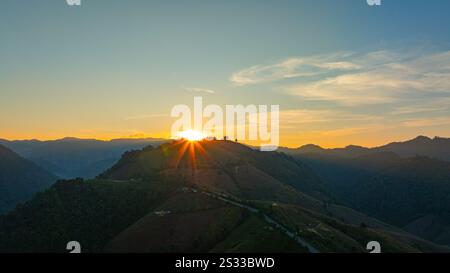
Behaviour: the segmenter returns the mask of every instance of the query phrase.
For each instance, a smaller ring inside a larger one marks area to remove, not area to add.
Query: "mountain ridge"
[[[0,213],[8,211],[13,208],[19,203],[28,200],[34,193],[44,190],[57,180],[57,177],[41,168],[32,162],[21,157],[8,148],[0,144]]]
[[[44,193],[38,195],[6,216],[0,217],[0,251],[26,252],[30,251],[45,252],[63,252],[66,241],[77,239],[88,252],[221,252],[309,252],[293,239],[299,237],[309,245],[321,252],[366,252],[367,241],[376,240],[382,243],[385,252],[450,251],[445,247],[436,245],[413,236],[397,228],[348,208],[337,205],[322,192],[319,180],[308,176],[308,168],[285,155],[275,152],[261,152],[231,141],[208,141],[196,142],[175,141],[156,147],[149,146],[139,151],[128,152],[111,168],[95,179],[60,181]],[[281,227],[264,220],[266,216],[275,220]],[[261,212],[255,214],[245,206]]]
[[[93,178],[114,164],[121,156],[125,151],[134,150],[138,150],[148,145],[159,145],[167,140],[154,138],[145,138],[139,139],[127,138],[108,140],[85,139],[70,137],[66,137],[61,139],[44,141],[36,140],[20,140],[14,141],[0,140],[0,144],[4,145],[23,157],[32,161],[41,167],[58,176],[67,179],[80,177],[83,178]]]
[[[335,195],[338,202],[344,205],[391,224],[395,225],[421,237],[442,244],[450,245],[450,219],[448,197],[450,193],[450,162],[447,157],[450,153],[450,139],[436,137],[432,139],[424,136],[420,136],[405,142],[396,142],[370,149],[353,152],[348,149],[325,149],[309,152],[287,153],[311,167],[325,183],[327,189]]]
[[[323,148],[314,144],[309,144],[303,145],[297,148],[291,148],[281,147],[279,151],[294,155],[312,153],[332,154],[337,156],[348,157],[353,157],[376,152],[393,152],[402,157],[409,157],[419,155],[427,156],[443,160],[450,161],[450,138],[446,138],[435,136],[433,139],[426,136],[418,136],[416,138],[401,142],[393,142],[383,145],[371,148],[355,145],[349,145],[343,148]]]

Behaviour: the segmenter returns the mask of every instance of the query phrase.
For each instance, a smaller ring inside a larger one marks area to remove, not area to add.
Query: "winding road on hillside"
[[[238,207],[244,208],[253,213],[262,215],[265,221],[271,225],[277,228],[297,243],[306,248],[307,248],[310,253],[320,253],[320,251],[312,245],[305,240],[289,230],[281,224],[269,216],[263,213],[259,210],[253,207],[238,202],[227,198],[222,195],[216,193],[212,193],[204,191],[202,193],[207,195],[210,197],[218,199],[222,201]]]

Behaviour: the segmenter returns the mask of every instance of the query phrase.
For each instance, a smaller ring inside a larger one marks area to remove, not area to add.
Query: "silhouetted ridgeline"
[[[44,170],[32,162],[21,157],[9,149],[1,145],[0,146],[0,213],[3,213],[15,207],[18,203],[26,200],[32,197],[35,193],[46,189],[57,180],[56,176]]]
[[[64,252],[67,241],[78,240],[86,252],[308,252],[307,245],[320,252],[366,252],[366,243],[373,240],[382,242],[384,252],[450,251],[448,249],[420,239],[394,227],[349,208],[337,205],[333,202],[334,198],[323,182],[304,164],[282,154],[261,152],[231,141],[204,141],[193,144],[182,141],[175,141],[156,148],[149,147],[140,151],[128,152],[112,167],[94,180],[77,180],[61,181],[5,216],[0,216],[0,252]]]

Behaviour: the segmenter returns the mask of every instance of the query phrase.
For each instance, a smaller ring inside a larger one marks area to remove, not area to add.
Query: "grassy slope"
[[[112,252],[163,251],[203,252],[208,251],[274,251],[279,252],[304,251],[277,230],[272,230],[261,219],[245,210],[182,188],[186,186],[193,186],[228,193],[233,190],[242,201],[263,200],[260,204],[265,212],[273,216],[290,230],[298,232],[321,250],[327,252],[363,252],[366,241],[379,240],[386,244],[386,250],[396,252],[413,252],[419,250],[406,243],[400,242],[383,233],[370,229],[364,229],[343,222],[348,220],[369,222],[367,217],[345,208],[341,208],[313,198],[300,192],[287,183],[281,181],[239,157],[240,149],[249,149],[233,143],[235,151],[212,149],[209,156],[218,153],[213,160],[198,160],[198,169],[194,172],[185,161],[178,169],[171,166],[174,150],[164,146],[160,149],[147,148],[142,152],[127,153],[118,164],[95,181],[67,181],[58,183],[48,191],[38,196],[6,217],[0,217],[0,251],[64,251],[66,243],[71,240],[79,240],[85,251],[101,251],[105,249]],[[273,208],[266,207],[274,201],[291,204]],[[155,215],[156,211],[171,211],[166,216]],[[261,237],[269,243],[262,245]],[[254,150],[243,152],[253,154]],[[169,159],[164,161],[161,157]]]
[[[58,182],[47,191],[36,196],[30,201],[20,206],[8,215],[0,217],[0,252],[64,252],[67,241],[77,240],[82,244],[84,251],[100,251],[109,240],[132,223],[146,214],[152,207],[157,206],[171,190],[171,186],[158,181],[152,182],[116,182],[100,180],[88,181],[75,180]]]

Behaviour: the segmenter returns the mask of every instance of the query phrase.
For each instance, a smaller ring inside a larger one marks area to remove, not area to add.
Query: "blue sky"
[[[449,102],[450,22],[450,1],[384,0],[381,7],[369,7],[365,0],[227,1],[211,1],[83,0],[81,7],[68,7],[64,0],[2,0],[0,14],[0,138],[55,138],[69,135],[73,136],[106,138],[136,135],[152,135],[163,136],[168,133],[170,108],[178,103],[192,104],[193,95],[203,95],[207,103],[224,104],[279,104],[282,110],[282,143],[293,146],[313,142],[326,146],[340,146],[352,143],[371,146],[392,140],[407,139],[417,134],[450,136]]]

